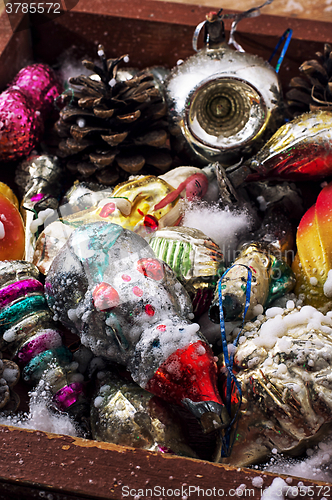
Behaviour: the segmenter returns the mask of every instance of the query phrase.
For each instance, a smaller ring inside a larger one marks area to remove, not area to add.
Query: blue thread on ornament
[[[234,264],[223,274],[218,283],[219,309],[221,336],[222,345],[225,363],[227,371],[226,400],[226,408],[230,417],[231,417],[231,404],[232,382],[233,382],[238,391],[238,396],[239,402],[238,407],[233,417],[225,430],[224,436],[222,436],[222,445],[221,456],[225,457],[229,456],[233,445],[236,434],[235,431],[232,443],[231,442],[231,432],[233,425],[237,419],[240,409],[242,401],[242,391],[241,386],[233,372],[234,352],[228,355],[228,348],[226,336],[225,324],[222,301],[223,303],[221,285],[223,279],[230,270],[238,265],[246,268],[248,272],[246,287],[246,293],[245,304],[241,328],[233,342],[234,347],[236,347],[243,328],[245,319],[250,303],[252,273],[250,268],[243,264]]]
[[[292,37],[293,31],[292,29],[288,28],[283,34],[278,41],[276,46],[273,51],[268,61],[270,63],[280,46],[284,40],[284,44],[280,55],[275,68],[276,73],[278,73],[283,60],[287,50]]]

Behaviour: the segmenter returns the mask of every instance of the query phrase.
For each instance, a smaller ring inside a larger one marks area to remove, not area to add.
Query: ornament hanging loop
[[[268,61],[270,64],[271,62],[282,43],[283,43],[283,46],[279,57],[275,68],[276,73],[278,73],[283,60],[287,50],[292,37],[293,31],[292,29],[288,28],[283,34],[278,41]]]
[[[225,32],[224,23],[221,16],[222,8],[218,12],[210,11],[206,16],[206,20],[198,24],[194,32],[192,43],[193,48],[195,52],[198,52],[197,44],[198,42],[198,38],[202,29],[204,28],[204,45],[213,48],[218,46],[225,41]]]
[[[255,17],[260,15],[260,10],[265,6],[271,4],[274,0],[266,0],[263,4],[256,7],[251,8],[244,12],[238,13],[221,14],[223,10],[222,8],[217,12],[211,12],[206,16],[206,20],[197,25],[193,36],[192,45],[195,52],[198,52],[197,43],[199,35],[203,27],[205,28],[204,40],[204,44],[210,48],[214,48],[224,42],[226,38],[225,36],[224,19],[234,19],[231,26],[228,44],[234,46],[237,51],[244,52],[242,46],[237,43],[234,36],[239,22],[245,18]]]

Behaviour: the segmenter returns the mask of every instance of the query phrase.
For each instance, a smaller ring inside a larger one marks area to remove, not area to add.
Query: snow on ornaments
[[[331,385],[332,347],[331,340],[332,326],[331,311],[324,315],[311,306],[297,307],[293,300],[288,300],[286,308],[274,307],[269,309],[254,322],[248,322],[242,331],[234,361],[234,369],[242,390],[242,404],[234,444],[231,455],[221,461],[237,466],[246,466],[261,462],[272,454],[283,453],[292,456],[298,456],[313,444],[318,442],[327,434],[331,424]]]
[[[76,230],[54,260],[47,275],[45,288],[48,302],[56,317],[65,325],[80,336],[81,343],[92,351],[94,355],[103,357],[108,361],[124,365],[139,386],[168,401],[184,405],[200,420],[205,430],[209,431],[225,425],[229,419],[216,387],[217,377],[217,368],[211,348],[199,330],[199,325],[191,323],[193,316],[191,302],[186,292],[167,264],[155,258],[152,249],[142,237],[115,224],[104,222],[85,224]]]
[[[0,94],[0,161],[11,161],[16,160],[30,153],[40,139],[43,133],[45,120],[49,118],[54,108],[54,101],[60,94],[62,89],[53,70],[48,66],[44,64],[33,64],[22,69],[17,75],[6,90]]]

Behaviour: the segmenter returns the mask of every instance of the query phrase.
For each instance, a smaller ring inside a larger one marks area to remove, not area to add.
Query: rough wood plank
[[[191,499],[202,498],[204,492],[216,491],[214,497],[237,498],[234,491],[241,485],[246,484],[246,498],[259,499],[262,494],[261,488],[254,487],[252,482],[255,477],[262,477],[264,481],[264,488],[271,484],[276,475],[248,469],[238,469],[208,462],[113,445],[111,444],[35,431],[26,431],[11,427],[0,427],[0,484],[20,485],[38,492],[39,497],[48,498],[47,494],[54,494],[66,493],[68,499],[75,498],[106,499],[134,498],[135,494],[140,495],[139,489],[144,492],[143,498],[166,498],[187,497]],[[312,485],[314,494],[301,497],[315,499],[322,498],[319,487],[328,484],[324,483],[302,480],[304,485]],[[299,480],[294,478],[290,485],[296,486]]]

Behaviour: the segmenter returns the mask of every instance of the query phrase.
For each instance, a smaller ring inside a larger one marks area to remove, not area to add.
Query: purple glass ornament
[[[42,64],[35,64],[24,68],[19,72],[11,83],[8,89],[0,94],[0,161],[12,161],[29,154],[41,138],[44,130],[44,122],[51,117],[52,111],[55,111],[54,100],[62,93],[62,86],[58,81],[54,72],[49,66]]]
[[[74,404],[79,398],[83,391],[83,386],[80,382],[76,382],[68,385],[62,388],[55,394],[53,398],[57,406],[60,410],[64,411]]]

